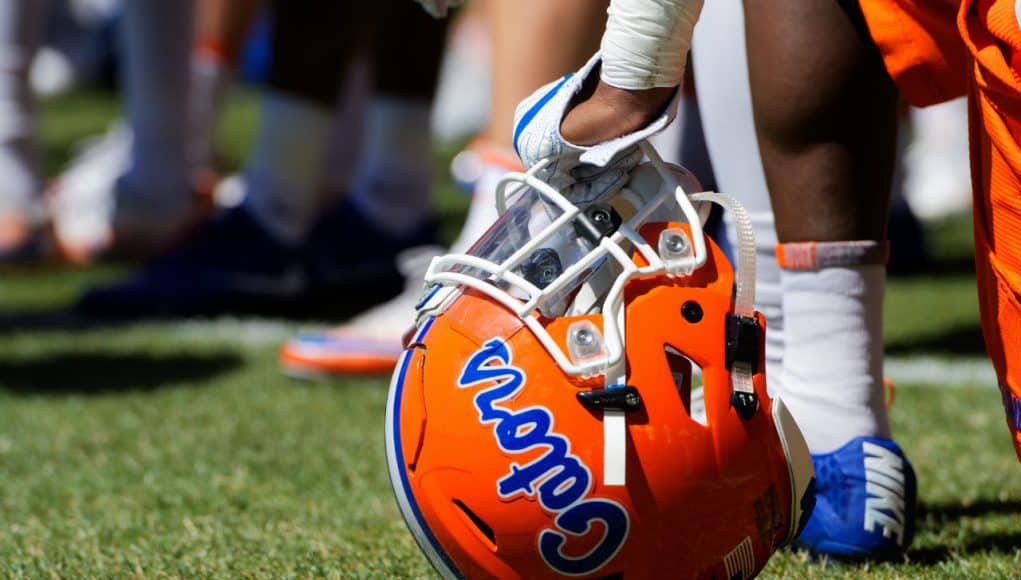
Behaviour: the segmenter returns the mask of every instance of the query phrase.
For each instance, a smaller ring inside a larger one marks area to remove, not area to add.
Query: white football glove
[[[464,3],[465,0],[416,0],[426,11],[428,13],[435,18],[443,18],[447,16],[450,9],[459,6]]]
[[[527,170],[546,158],[552,161],[536,175],[567,196],[572,202],[583,203],[604,199],[618,192],[627,182],[630,172],[643,158],[638,143],[665,129],[676,115],[680,93],[679,89],[662,115],[644,129],[594,146],[577,146],[566,141],[561,134],[560,127],[566,112],[573,98],[582,88],[586,80],[600,62],[601,56],[597,53],[580,71],[542,87],[518,105],[515,115],[514,146]]]

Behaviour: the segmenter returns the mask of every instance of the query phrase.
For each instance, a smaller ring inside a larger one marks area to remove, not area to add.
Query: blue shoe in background
[[[844,559],[865,559],[880,560],[898,557],[908,548],[914,535],[917,482],[913,468],[898,445],[891,440],[859,436],[834,452],[812,456],[816,474],[817,495],[815,508],[805,528],[795,541],[796,545],[818,554]]]
[[[343,201],[334,207],[314,226],[307,239],[303,253],[303,260],[309,279],[311,295],[320,299],[340,299],[368,295],[373,297],[369,304],[383,302],[399,294],[405,287],[404,275],[398,267],[397,257],[402,251],[416,247],[437,245],[436,220],[427,217],[419,227],[401,236],[396,236],[378,227],[353,203]]]
[[[301,301],[307,289],[307,277],[301,265],[299,248],[283,244],[266,230],[242,206],[220,212],[193,237],[163,256],[154,260],[126,279],[112,284],[89,289],[76,304],[76,311],[83,314],[114,317],[209,316],[227,313],[272,312],[283,311]]]

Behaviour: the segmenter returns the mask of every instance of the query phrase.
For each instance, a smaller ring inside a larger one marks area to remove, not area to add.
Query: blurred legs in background
[[[520,168],[512,147],[512,127],[514,110],[520,101],[537,87],[579,67],[597,48],[605,20],[606,3],[587,0],[530,1],[488,0],[479,8],[485,11],[491,41],[492,75],[490,120],[483,132],[455,162],[471,164],[473,198],[465,222],[451,250],[465,252],[495,219],[495,188],[497,180],[506,172]],[[304,377],[328,374],[359,373],[389,373],[401,352],[401,336],[411,326],[424,272],[431,258],[444,250],[436,247],[422,247],[406,252],[397,260],[408,285],[399,296],[366,312],[340,327],[329,332],[300,335],[283,346],[281,356],[282,366],[288,374]],[[383,197],[367,203],[379,207],[389,205],[400,216],[397,205],[409,203],[395,198],[388,204]],[[362,198],[356,189],[352,196],[357,200]],[[392,70],[403,70],[398,61]],[[416,203],[408,207],[421,207]]]
[[[241,51],[250,33],[259,9],[264,3],[260,0],[198,0],[194,39],[190,62],[188,155],[189,169],[198,189],[204,193],[211,193],[216,184],[218,174],[215,147],[215,131],[225,96],[233,82]]]
[[[436,221],[433,211],[433,156],[429,116],[446,30],[445,22],[436,22],[400,0],[389,0],[367,9],[369,55],[367,60],[373,91],[362,112],[363,136],[358,149],[358,160],[345,197],[332,205],[313,229],[306,244],[305,256],[312,294],[327,304],[375,304],[399,294],[404,287],[407,267],[400,255],[412,248],[436,246]]]
[[[967,130],[967,104],[964,97],[944,103],[924,108],[910,108],[909,113],[911,138],[904,155],[904,196],[914,213],[924,222],[966,213],[971,209],[972,191],[970,176],[968,141],[962,137]]]
[[[411,3],[395,1],[386,14],[391,36],[374,42],[372,30],[384,13],[359,13],[365,7],[327,1],[297,5],[280,1],[272,4],[273,38],[269,86],[261,107],[259,125],[250,154],[232,196],[237,205],[220,212],[195,238],[157,259],[126,281],[88,292],[77,305],[82,312],[109,315],[202,315],[236,311],[286,314],[309,309],[318,297],[337,304],[374,302],[399,293],[404,282],[395,255],[408,247],[434,243],[434,220],[431,214],[431,153],[428,117],[445,26],[427,17]],[[372,77],[376,96],[364,106],[365,75]],[[359,56],[373,42],[373,63],[367,68]],[[337,204],[338,191],[351,187],[350,196]],[[349,159],[357,152],[357,169],[353,170]],[[350,30],[337,30],[341,23],[350,24]]]
[[[733,196],[745,206],[754,226],[757,255],[756,276],[756,308],[766,316],[766,351],[767,377],[778,377],[783,354],[783,318],[781,305],[780,268],[776,261],[775,246],[777,241],[772,208],[756,137],[748,75],[743,9],[740,0],[718,0],[705,7],[695,32],[692,57],[698,99],[705,131],[705,137],[720,191]],[[734,235],[732,228],[728,228],[730,237]]]
[[[354,56],[358,39],[337,27],[354,21],[351,4],[322,1],[294,4],[279,0],[271,4],[273,54],[269,74],[269,87],[263,101],[257,133],[244,172],[244,196],[239,205],[220,212],[192,238],[148,264],[127,280],[88,291],[78,303],[78,310],[92,314],[126,316],[218,314],[231,311],[285,311],[307,291],[306,277],[300,262],[301,243],[319,212],[320,183],[327,164],[326,151],[330,142],[333,113],[341,88],[341,77]],[[250,12],[243,11],[235,17],[248,19]]]
[[[397,345],[414,304],[424,267],[441,249],[437,244],[433,192],[433,157],[430,113],[446,32],[445,23],[433,21],[412,3],[388,0],[375,8],[374,21],[380,22],[386,14],[386,34],[376,34],[371,41],[374,94],[365,111],[365,138],[348,196],[328,212],[310,235],[305,253],[314,293],[334,303],[371,289],[377,299],[393,298],[334,332],[300,336],[284,346],[281,357],[285,370],[297,376],[336,372],[389,372],[394,341]]]
[[[327,167],[333,117],[347,70],[359,51],[354,8],[344,3],[318,1],[296,5],[279,0],[272,3],[273,53],[268,86],[262,100],[258,131],[242,173],[248,190],[242,206],[276,242],[297,249],[320,214],[321,183]]]
[[[156,0],[125,2],[121,25],[123,106],[127,130],[115,128],[105,137],[86,149],[51,185],[48,192],[56,240],[65,256],[76,262],[88,262],[104,255],[149,256],[166,247],[195,222],[199,208],[190,175],[188,159],[188,116],[189,58],[194,18],[193,1],[163,2]]]
[[[39,46],[45,2],[40,0],[0,0],[0,173],[3,177],[3,184],[0,190],[0,261],[32,259],[41,252],[42,237],[40,233],[45,217],[40,199],[41,183],[36,137],[37,126],[34,99],[29,83],[30,64]]]

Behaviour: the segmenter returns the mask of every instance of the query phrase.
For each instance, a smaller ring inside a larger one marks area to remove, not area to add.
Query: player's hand
[[[416,0],[429,14],[436,18],[443,18],[447,16],[450,9],[458,6],[464,3],[465,0]]]
[[[568,110],[561,125],[561,133],[566,141],[582,146],[592,146],[639,131],[650,125],[661,115],[673,96],[675,88],[657,88],[635,91],[613,87],[600,80],[589,96],[584,90],[577,100],[577,104]]]
[[[616,193],[627,183],[630,171],[641,161],[642,154],[638,147],[639,142],[663,130],[672,120],[676,111],[677,91],[673,89],[657,89],[630,94],[601,83],[596,73],[599,60],[598,54],[578,72],[539,89],[518,106],[515,116],[514,145],[525,167],[530,168],[546,158],[550,163],[538,173],[539,177],[567,195],[573,202],[584,203],[604,199]]]

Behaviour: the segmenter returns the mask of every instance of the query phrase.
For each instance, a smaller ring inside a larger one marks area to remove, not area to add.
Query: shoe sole
[[[305,381],[319,381],[343,378],[349,376],[386,376],[392,374],[398,362],[397,357],[374,356],[370,355],[337,357],[331,359],[321,358],[303,357],[287,351],[285,346],[280,355],[280,367],[282,374],[293,379]]]

